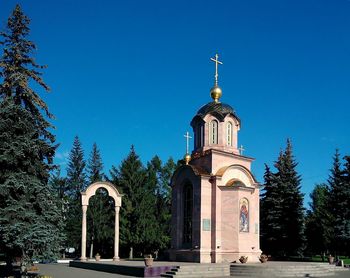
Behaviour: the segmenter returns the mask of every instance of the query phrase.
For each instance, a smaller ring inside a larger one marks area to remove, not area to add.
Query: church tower
[[[215,64],[215,81],[210,93],[213,100],[199,109],[191,122],[194,135],[194,149],[190,155],[187,147],[185,159],[186,165],[180,166],[175,172],[171,180],[172,192],[172,239],[170,253],[170,259],[176,261],[185,261],[207,263],[214,263],[238,261],[241,256],[248,256],[248,262],[257,262],[261,253],[259,243],[259,185],[250,170],[253,159],[242,154],[243,149],[238,149],[238,132],[240,128],[241,122],[235,111],[230,105],[220,102],[222,91],[218,84],[218,65],[221,64],[216,53],[215,58],[210,58]],[[189,138],[188,133],[185,137]]]

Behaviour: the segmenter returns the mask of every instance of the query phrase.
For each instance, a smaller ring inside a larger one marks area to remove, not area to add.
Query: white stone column
[[[119,212],[120,208],[119,206],[115,206],[115,229],[114,246],[114,254],[113,261],[119,261]]]
[[[87,230],[86,219],[87,205],[82,205],[82,214],[83,212],[82,219],[82,233],[81,250],[81,256],[80,260],[82,261],[86,261],[86,238]]]

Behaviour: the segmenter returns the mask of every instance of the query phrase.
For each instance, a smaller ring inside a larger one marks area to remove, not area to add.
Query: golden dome
[[[222,95],[222,90],[219,86],[215,85],[215,86],[211,88],[210,93],[211,96],[215,102],[219,102],[219,100]]]

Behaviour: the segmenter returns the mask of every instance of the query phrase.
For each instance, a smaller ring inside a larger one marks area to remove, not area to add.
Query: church
[[[238,149],[238,132],[242,123],[235,111],[230,105],[220,102],[222,91],[218,84],[218,65],[221,64],[216,53],[215,58],[210,58],[215,64],[215,82],[209,93],[213,100],[199,109],[190,123],[193,129],[194,139],[194,149],[190,155],[188,148],[188,133],[187,136],[187,149],[185,157],[186,164],[179,167],[175,172],[171,181],[172,192],[171,249],[169,250],[170,260],[206,263],[217,263],[238,261],[241,256],[248,256],[248,262],[258,262],[261,252],[259,244],[259,185],[251,171],[251,164],[254,159],[243,155],[243,148]]]

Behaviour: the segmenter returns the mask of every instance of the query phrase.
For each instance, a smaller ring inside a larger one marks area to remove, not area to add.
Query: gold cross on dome
[[[186,154],[190,153],[189,152],[189,139],[193,138],[190,136],[188,131],[187,130],[186,135],[183,136],[186,138]]]
[[[218,64],[222,64],[220,65],[224,64],[222,62],[218,60],[219,56],[218,54],[215,54],[215,60],[214,58],[210,58],[211,61],[215,62],[215,86],[219,85],[218,84]]]

